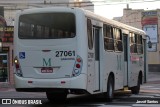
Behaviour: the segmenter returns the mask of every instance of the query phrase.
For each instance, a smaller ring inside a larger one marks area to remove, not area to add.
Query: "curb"
[[[4,92],[15,91],[15,89],[13,88],[0,88],[0,92]]]

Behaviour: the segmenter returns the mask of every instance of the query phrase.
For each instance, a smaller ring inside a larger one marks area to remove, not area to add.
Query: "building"
[[[5,32],[3,37],[2,38],[2,51],[0,53],[0,88],[2,87],[6,87],[10,86],[14,84],[13,79],[13,35],[14,27],[12,26],[6,26],[4,29]]]
[[[160,16],[160,11],[159,9],[155,10],[142,10],[144,9],[135,10],[128,8],[127,8],[123,10],[123,15],[122,17],[114,18],[114,20],[116,20],[120,22],[125,23],[125,24],[133,26],[140,29],[143,29],[147,34],[149,36],[152,43],[152,48],[148,48],[148,57],[149,71],[159,71],[160,67],[160,45],[159,40],[160,30],[160,19],[159,14]]]

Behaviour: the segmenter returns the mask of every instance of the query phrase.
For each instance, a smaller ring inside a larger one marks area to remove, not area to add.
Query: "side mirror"
[[[152,48],[152,42],[150,41],[148,41],[148,48]]]

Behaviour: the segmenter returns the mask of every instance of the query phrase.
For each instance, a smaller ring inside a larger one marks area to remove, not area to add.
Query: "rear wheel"
[[[131,90],[132,94],[139,94],[140,88],[140,80],[141,80],[140,76],[138,77],[137,86],[131,87]]]
[[[46,92],[47,99],[51,102],[56,102],[57,103],[61,102],[62,103],[63,101],[64,103],[67,97],[67,92]]]
[[[107,98],[107,102],[111,102],[113,100],[114,92],[114,81],[112,77],[110,75],[107,85],[107,91],[105,95]]]

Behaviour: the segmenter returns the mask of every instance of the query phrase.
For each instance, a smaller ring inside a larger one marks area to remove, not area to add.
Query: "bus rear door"
[[[100,41],[99,42],[100,38],[100,28],[96,27],[93,27],[93,31],[94,43],[94,49],[95,53],[94,51],[95,55],[95,64],[94,69],[95,67],[94,71],[95,75],[94,73],[94,84],[95,82],[94,88],[94,92],[100,91],[100,43],[99,45]]]
[[[123,33],[123,37],[124,51],[124,85],[126,86],[128,83],[128,48],[129,50],[128,45],[128,34]]]

